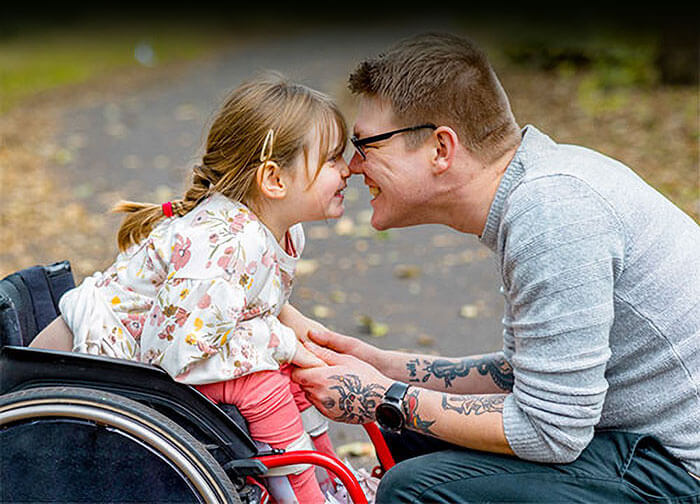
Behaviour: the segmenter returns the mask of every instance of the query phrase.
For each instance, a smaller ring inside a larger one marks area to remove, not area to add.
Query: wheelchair
[[[175,382],[160,368],[139,363],[97,356],[27,347],[34,337],[58,315],[58,301],[63,292],[75,286],[69,262],[64,261],[45,266],[36,266],[11,274],[0,281],[0,458],[0,501],[6,502],[192,502],[250,504],[265,502],[269,497],[258,479],[273,468],[287,465],[310,464],[332,471],[345,487],[352,502],[366,504],[366,499],[352,471],[335,457],[313,451],[259,451],[249,435],[245,421],[233,405],[216,405],[193,387]],[[379,464],[372,474],[379,477],[394,464],[383,437],[375,423],[363,426],[376,449]]]

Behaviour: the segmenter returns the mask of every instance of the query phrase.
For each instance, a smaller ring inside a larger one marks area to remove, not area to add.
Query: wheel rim
[[[118,428],[131,435],[165,456],[173,465],[177,467],[198,492],[205,502],[225,502],[225,496],[204,469],[200,461],[195,457],[175,439],[157,426],[141,418],[109,406],[79,399],[72,400],[50,399],[22,400],[0,408],[0,426],[10,423],[41,417],[54,417],[77,418],[95,421],[102,424]]]

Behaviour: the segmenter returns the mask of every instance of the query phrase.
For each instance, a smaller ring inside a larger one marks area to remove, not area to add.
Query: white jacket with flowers
[[[60,298],[61,315],[74,333],[74,351],[144,362],[160,366],[178,381],[191,384],[202,384],[226,380],[263,370],[273,370],[293,358],[297,342],[293,331],[279,322],[277,316],[290,295],[297,260],[304,246],[304,235],[300,224],[293,226],[286,235],[288,253],[279,245],[270,231],[247,207],[220,194],[213,194],[185,216],[165,219],[141,242],[118,256],[114,264],[103,273],[96,273]]]

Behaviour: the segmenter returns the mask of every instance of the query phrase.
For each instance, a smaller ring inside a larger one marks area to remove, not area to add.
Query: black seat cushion
[[[61,296],[75,285],[69,261],[61,261],[47,266],[39,265],[24,269],[11,274],[0,280],[0,345],[27,346],[41,330],[59,315],[58,304]]]

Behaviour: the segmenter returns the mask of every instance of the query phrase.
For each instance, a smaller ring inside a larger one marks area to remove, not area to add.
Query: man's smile
[[[365,176],[364,182],[368,187],[370,193],[375,199],[381,192],[381,190],[379,186],[375,185],[376,184]]]

